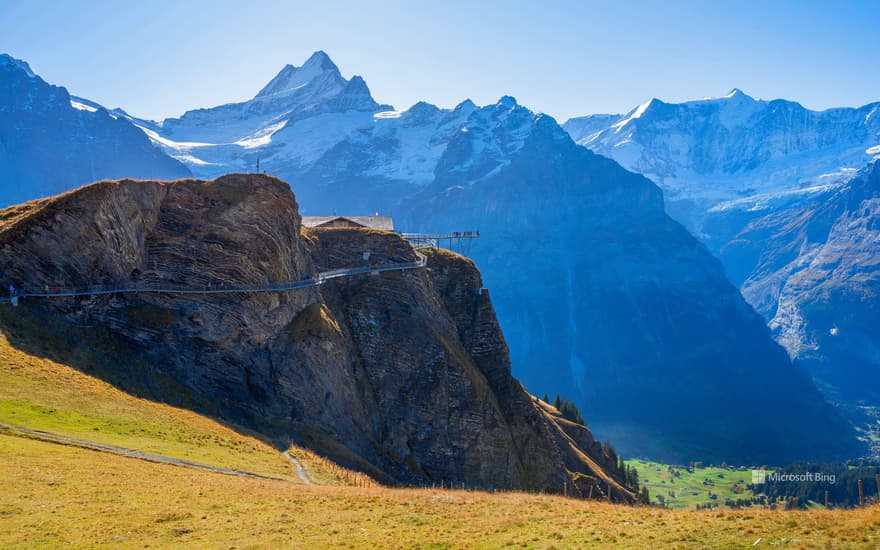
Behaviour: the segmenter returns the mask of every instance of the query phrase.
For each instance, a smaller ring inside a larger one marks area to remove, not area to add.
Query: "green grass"
[[[0,334],[0,422],[50,433],[218,466],[245,470],[265,475],[299,481],[294,471],[278,450],[255,438],[243,434],[212,420],[189,411],[133,397],[97,379],[48,359],[31,356],[11,346],[6,338]]]
[[[659,495],[664,498],[667,506],[674,509],[693,509],[698,504],[716,504],[722,507],[726,499],[750,498],[756,496],[745,487],[752,482],[751,470],[743,471],[711,466],[693,469],[692,474],[686,467],[670,465],[636,459],[625,461],[629,465],[635,467],[638,471],[640,484],[648,486],[652,503],[659,503]],[[715,499],[710,498],[710,494],[718,495]]]

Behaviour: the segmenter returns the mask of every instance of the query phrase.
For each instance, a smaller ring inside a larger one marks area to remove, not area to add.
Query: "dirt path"
[[[77,439],[41,431],[29,429],[0,422],[0,430],[5,431],[11,435],[29,437],[47,442],[67,445],[139,459],[157,463],[168,464],[218,473],[277,481],[290,481],[282,479],[240,470],[207,465],[186,460],[146,453],[121,447]],[[298,476],[304,483],[311,484],[301,465],[285,451],[285,455],[294,465]]]
[[[286,450],[283,454],[293,465],[295,469],[297,475],[302,482],[309,485],[314,484],[314,483],[310,478],[301,463]]]

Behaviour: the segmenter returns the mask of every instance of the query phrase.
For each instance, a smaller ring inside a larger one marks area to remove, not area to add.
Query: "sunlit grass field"
[[[863,548],[880,546],[880,509],[791,512],[757,509],[695,512],[588,502],[548,495],[385,488],[299,448],[291,449],[317,485],[303,485],[276,447],[192,412],[133,397],[65,365],[17,351],[0,335],[0,421],[27,428],[281,478],[287,482],[245,478],[144,461],[0,432],[0,548],[59,547],[165,547],[180,546],[218,548],[326,547],[330,548],[473,547],[581,548],[586,547],[652,548],[667,547],[735,548],[746,547]],[[676,486],[686,486],[685,480],[676,478]]]
[[[0,495],[0,547],[166,547],[178,545],[215,548],[286,547],[380,548],[416,547],[431,548],[462,547],[487,548],[510,547],[553,548],[613,547],[632,548],[688,547],[717,548],[872,548],[880,544],[880,507],[853,510],[794,512],[761,510],[694,512],[607,504],[550,496],[525,494],[303,485],[230,476],[153,463],[0,434],[0,475],[4,489]]]
[[[734,500],[754,497],[753,493],[746,488],[752,481],[751,470],[741,470],[710,466],[697,468],[690,472],[686,467],[668,465],[645,460],[626,460],[628,465],[635,467],[639,474],[640,484],[648,486],[652,503],[660,502],[659,497],[671,509],[692,509],[698,504],[717,504],[722,507],[727,498]],[[714,499],[709,495],[716,495]]]

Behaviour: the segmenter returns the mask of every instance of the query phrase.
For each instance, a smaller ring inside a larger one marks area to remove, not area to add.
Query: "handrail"
[[[375,274],[392,271],[399,271],[422,268],[427,265],[427,257],[415,250],[414,251],[418,259],[413,262],[402,262],[350,268],[343,268],[319,272],[311,277],[294,281],[280,282],[272,282],[260,285],[220,286],[207,286],[200,288],[173,286],[163,286],[157,283],[150,284],[92,285],[84,287],[66,288],[56,287],[57,291],[36,291],[21,289],[0,297],[0,302],[17,302],[17,298],[34,297],[48,298],[105,295],[123,293],[147,293],[192,294],[204,295],[215,294],[269,292],[285,292],[323,285],[326,281],[339,278],[364,274]]]
[[[402,237],[407,240],[424,240],[433,239],[442,240],[464,238],[468,238],[472,239],[481,237],[479,231],[460,231],[462,232],[440,233],[435,234],[431,233],[401,233]]]

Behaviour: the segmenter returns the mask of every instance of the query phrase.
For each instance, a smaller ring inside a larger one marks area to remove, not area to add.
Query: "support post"
[[[859,479],[858,482],[858,490],[859,502],[859,506],[863,506],[864,504],[864,496],[863,483],[861,479]]]
[[[825,508],[828,509],[830,508],[829,503],[829,492],[830,491],[826,490],[825,491],[824,498],[825,496],[824,502]]]

